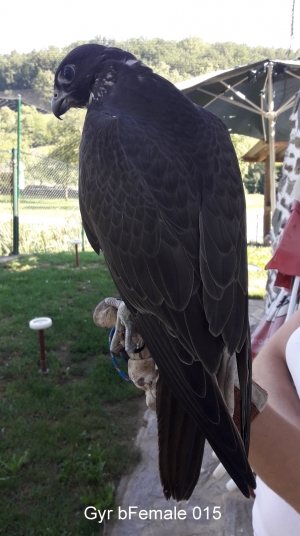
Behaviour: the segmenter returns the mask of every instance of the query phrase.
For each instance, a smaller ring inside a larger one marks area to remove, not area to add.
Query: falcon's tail
[[[230,416],[226,405],[217,385],[216,378],[207,372],[200,361],[196,361],[189,366],[181,360],[180,356],[184,357],[185,349],[178,340],[170,335],[163,324],[153,315],[143,315],[137,314],[136,325],[157,365],[162,381],[158,383],[158,413],[161,480],[167,497],[171,496],[178,501],[188,498],[191,494],[197,482],[201,466],[203,451],[203,436],[207,439],[226,470],[245,496],[249,497],[249,486],[255,490],[256,485],[254,477],[248,462],[244,446],[241,437]],[[184,479],[185,470],[188,474]]]
[[[157,385],[157,397],[156,401],[158,425],[159,465],[160,476],[164,494],[167,500],[172,496],[176,500],[188,500],[190,497],[197,483],[199,478],[205,442],[205,437],[195,422],[182,408],[170,390],[163,378],[160,375]]]

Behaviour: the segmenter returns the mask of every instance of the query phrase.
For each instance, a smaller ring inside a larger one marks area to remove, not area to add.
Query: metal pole
[[[42,372],[46,372],[47,370],[47,366],[45,354],[44,332],[44,331],[42,328],[40,331],[39,329],[39,336],[40,354],[40,364]]]
[[[20,193],[20,162],[21,142],[21,96],[19,93],[18,97],[17,106],[17,172],[18,192],[18,201],[19,203]]]
[[[85,251],[85,233],[83,225],[82,226],[81,230],[82,240],[82,251]]]
[[[276,203],[275,176],[275,132],[276,116],[274,112],[273,87],[273,82],[272,78],[273,70],[273,63],[269,61],[268,68],[268,114],[269,136],[269,150],[270,172],[270,193],[271,205],[272,217],[275,211]]]
[[[19,255],[19,210],[20,188],[20,158],[21,136],[21,95],[18,95],[17,106],[17,150],[12,148],[13,174],[13,248],[12,255]]]
[[[14,147],[12,150],[13,176],[13,248],[12,255],[19,255],[19,216],[18,195],[18,191],[17,168],[17,151]]]
[[[265,161],[265,169],[264,192],[264,217],[263,234],[263,238],[267,237],[270,233],[271,227],[271,211],[270,188],[270,162],[268,156]]]

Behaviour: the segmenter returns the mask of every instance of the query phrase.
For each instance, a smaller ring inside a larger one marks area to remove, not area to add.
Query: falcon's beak
[[[64,92],[60,90],[54,89],[54,92],[53,97],[51,102],[51,106],[53,114],[59,119],[61,119],[61,117],[60,116],[67,112],[70,107],[69,96],[69,94]]]

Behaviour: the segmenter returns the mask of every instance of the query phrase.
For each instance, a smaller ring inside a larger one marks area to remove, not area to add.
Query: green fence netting
[[[19,250],[21,254],[31,253],[64,251],[71,248],[70,239],[81,238],[81,232],[82,228],[78,200],[78,170],[77,166],[58,161],[35,154],[21,152],[19,185],[20,189],[19,206]],[[12,251],[12,204],[13,170],[11,151],[0,151],[0,254],[7,255]]]

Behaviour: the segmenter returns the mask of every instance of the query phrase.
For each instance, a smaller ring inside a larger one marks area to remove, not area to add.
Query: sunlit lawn
[[[267,263],[271,257],[271,247],[262,247],[248,246],[248,262],[249,266],[248,275],[248,290],[250,298],[264,298],[266,292],[267,272],[264,268]]]
[[[81,268],[75,269],[74,254],[62,254],[25,256],[16,261],[0,265],[0,320],[1,334],[0,357],[0,412],[1,416],[0,435],[0,535],[7,536],[89,536],[102,534],[100,524],[85,520],[83,513],[86,505],[93,505],[102,510],[112,506],[115,488],[120,478],[138,460],[138,454],[131,441],[137,430],[137,421],[134,408],[126,410],[127,405],[142,392],[121,379],[112,365],[107,353],[108,332],[95,326],[91,317],[95,307],[105,296],[115,295],[115,289],[103,260],[93,253],[80,253]],[[54,324],[45,333],[46,356],[49,373],[46,377],[39,373],[38,334],[28,328],[28,321],[37,316],[49,316]],[[128,424],[129,416],[135,421]]]
[[[247,194],[246,197],[246,206],[247,210],[262,209],[263,209],[264,205],[264,196],[261,194]]]
[[[79,201],[75,198],[63,199],[65,198],[55,198],[53,199],[45,198],[23,197],[21,192],[20,199],[20,217],[23,215],[43,216],[47,215],[47,217],[59,218],[63,216],[64,212],[79,209]],[[0,195],[0,214],[10,214],[12,210],[12,201],[10,196]]]
[[[50,218],[51,214],[51,210],[55,210],[53,216],[59,216],[59,211],[73,210],[79,207],[78,203],[78,199],[55,199],[22,197],[21,193],[20,202],[20,214],[41,214],[46,210]],[[246,202],[247,210],[263,208],[264,202],[264,196],[260,194],[246,194]],[[7,214],[11,213],[11,200],[10,196],[0,195],[0,212]]]

